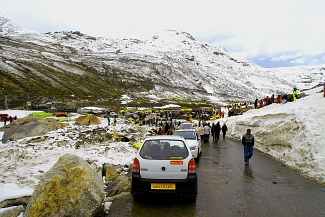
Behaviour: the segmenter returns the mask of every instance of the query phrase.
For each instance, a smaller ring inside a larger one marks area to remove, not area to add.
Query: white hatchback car
[[[175,135],[176,135],[184,137],[187,142],[187,143],[189,146],[192,154],[196,161],[197,162],[199,161],[201,154],[201,139],[199,134],[198,134],[196,129],[185,129],[181,130],[177,130],[172,134]]]
[[[153,136],[146,139],[138,152],[134,161],[132,172],[132,181],[131,192],[133,195],[134,199],[140,199],[143,194],[177,194],[186,197],[188,201],[195,202],[197,194],[197,182],[196,163],[192,156],[192,155],[185,139],[179,136],[162,135],[160,136]]]

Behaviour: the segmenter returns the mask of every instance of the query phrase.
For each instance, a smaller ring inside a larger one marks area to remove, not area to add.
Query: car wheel
[[[136,200],[137,202],[142,200],[142,199],[141,195],[137,194],[133,194],[133,198],[135,202]]]
[[[200,150],[198,150],[198,154],[196,159],[195,157],[195,161],[198,163],[200,160],[200,155],[201,157],[200,152]]]

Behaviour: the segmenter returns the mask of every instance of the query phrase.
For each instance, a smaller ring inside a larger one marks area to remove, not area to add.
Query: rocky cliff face
[[[1,89],[2,97],[1,102],[7,100],[8,104],[17,105],[30,101],[35,104],[57,101],[70,100],[79,100],[102,101],[109,104],[121,104],[121,95],[127,95],[130,99],[127,105],[145,106],[170,101],[179,103],[201,105],[205,103],[216,104],[251,100],[258,96],[264,96],[265,94],[291,91],[293,86],[280,78],[271,70],[262,68],[248,61],[237,60],[221,48],[206,42],[197,41],[188,33],[169,30],[153,36],[139,39],[124,39],[96,38],[77,32],[60,32],[43,34],[27,32],[0,34],[0,78],[2,85]]]

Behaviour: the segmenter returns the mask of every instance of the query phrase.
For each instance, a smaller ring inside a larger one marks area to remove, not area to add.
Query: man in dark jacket
[[[223,139],[225,139],[226,133],[228,130],[226,123],[224,123],[222,127],[223,137]]]
[[[220,136],[220,131],[221,129],[220,122],[217,122],[215,130],[215,136],[216,140],[215,141],[219,140]]]
[[[254,143],[254,137],[251,133],[251,130],[249,129],[248,128],[246,134],[243,135],[242,139],[242,143],[244,147],[244,155],[245,165],[248,165],[249,163],[249,159],[253,156],[253,152],[254,148],[253,149]]]

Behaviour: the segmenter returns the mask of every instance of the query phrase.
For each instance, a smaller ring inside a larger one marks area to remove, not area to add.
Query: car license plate
[[[176,187],[175,183],[151,183],[151,189],[164,190],[175,190],[176,188]]]

